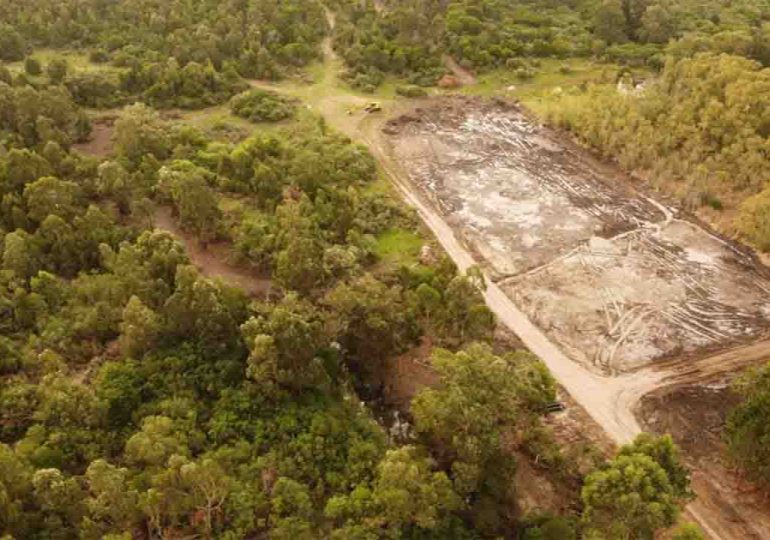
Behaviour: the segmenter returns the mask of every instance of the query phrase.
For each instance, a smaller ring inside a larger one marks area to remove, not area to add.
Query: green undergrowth
[[[423,239],[415,232],[399,228],[394,228],[384,232],[377,237],[377,241],[375,247],[375,252],[382,261],[387,264],[397,266],[408,266],[418,262],[420,251],[424,243]]]

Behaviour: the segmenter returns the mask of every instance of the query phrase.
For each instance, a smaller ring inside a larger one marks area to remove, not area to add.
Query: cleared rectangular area
[[[770,284],[766,271],[744,252],[689,221],[674,218],[668,208],[630,188],[623,176],[595,161],[548,130],[531,122],[520,110],[509,105],[459,98],[447,100],[390,122],[384,131],[391,136],[393,155],[410,178],[519,307],[575,360],[608,372],[625,371],[685,352],[723,345],[763,333],[770,325]]]

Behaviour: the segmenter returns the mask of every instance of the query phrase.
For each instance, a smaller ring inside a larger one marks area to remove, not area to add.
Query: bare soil
[[[100,158],[105,158],[112,154],[113,148],[113,138],[115,117],[102,117],[92,120],[92,130],[88,141],[73,145],[74,149],[83,154]]]
[[[710,233],[698,223],[636,190],[622,175],[603,166],[553,132],[537,124],[513,104],[454,97],[391,121],[385,128],[395,158],[422,195],[444,219],[502,289],[532,321],[576,362],[611,375],[684,354],[726,345],[765,334],[770,327],[770,280],[766,272],[749,253]]]
[[[465,86],[475,85],[477,81],[475,75],[470,71],[464,68],[450,55],[444,55],[443,58],[444,65],[448,68],[462,85]]]
[[[260,299],[265,299],[274,291],[269,277],[245,267],[232,264],[229,262],[231,247],[228,243],[222,242],[209,243],[206,247],[194,237],[182,229],[174,219],[170,207],[157,207],[154,216],[154,224],[156,228],[169,232],[184,244],[188,256],[193,264],[207,277],[222,280],[228,284],[242,289],[252,297]]]
[[[731,535],[748,539],[761,539],[770,538],[770,500],[742,477],[730,463],[725,453],[724,428],[728,412],[740,400],[730,389],[728,376],[707,383],[678,385],[660,390],[646,396],[641,401],[639,415],[645,428],[654,433],[670,433],[682,450],[686,461],[693,471],[692,479],[694,488],[698,494],[697,505],[701,512],[714,515],[721,514],[731,520]]]

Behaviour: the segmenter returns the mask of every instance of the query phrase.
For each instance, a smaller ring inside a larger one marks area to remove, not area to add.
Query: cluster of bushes
[[[355,87],[371,90],[382,82],[386,74],[394,74],[420,86],[432,86],[446,73],[441,55],[452,54],[464,67],[479,70],[502,67],[523,57],[584,56],[592,52],[593,37],[589,31],[589,22],[572,3],[552,2],[547,6],[526,1],[510,3],[491,1],[478,2],[456,1],[441,3],[419,1],[388,3],[384,9],[376,10],[373,1],[336,0],[335,6],[340,15],[335,36],[335,46],[344,58],[349,69],[348,78]]]
[[[537,2],[521,1],[506,3],[491,0],[477,1],[457,0],[449,3],[444,15],[445,33],[443,40],[447,51],[463,64],[478,70],[505,66],[508,60],[520,57],[551,57],[588,56],[592,51],[593,37],[589,30],[589,23],[572,2],[550,2],[545,5]]]
[[[141,101],[160,108],[178,107],[188,109],[203,108],[225,102],[234,95],[248,88],[248,84],[230,67],[218,72],[210,63],[205,66],[191,61],[182,68],[174,57],[166,62],[152,63],[133,62],[125,69],[77,70],[71,69],[63,57],[53,57],[44,65],[33,57],[26,57],[25,71],[13,78],[8,71],[2,78],[17,86],[33,85],[39,87],[65,86],[77,104],[85,107],[102,108],[112,108],[136,101]]]
[[[276,93],[257,89],[253,89],[233,97],[230,102],[230,108],[232,113],[240,117],[245,118],[253,122],[274,122],[290,118],[294,115],[296,108],[295,103],[291,100]]]
[[[640,95],[623,95],[612,89],[593,88],[582,94],[564,97],[551,113],[551,121],[573,131],[589,144],[628,168],[644,170],[663,187],[677,194],[688,204],[706,203],[716,208],[756,195],[746,201],[736,225],[748,240],[763,248],[768,246],[768,211],[766,190],[770,176],[770,118],[767,113],[770,88],[770,71],[753,61],[737,56],[702,54],[695,57],[669,61],[658,79],[650,83]],[[721,195],[726,200],[724,205],[718,201]]]
[[[104,70],[72,73],[64,81],[66,73],[54,71],[46,73],[53,84],[65,83],[81,105],[92,107],[113,107],[139,99],[158,107],[196,108],[224,102],[247,87],[240,78],[277,79],[318,57],[320,41],[327,29],[323,8],[317,0],[262,0],[245,3],[239,0],[197,2],[194,9],[182,0],[176,0],[147,16],[146,6],[139,0],[107,4],[98,0],[76,1],[35,0],[21,3],[8,0],[0,0],[0,12],[6,25],[0,28],[0,61],[25,60],[26,75],[37,77],[44,73],[44,68],[36,58],[26,54],[37,47],[90,49],[90,60],[102,64],[113,63]]]
[[[762,2],[751,0],[727,3],[716,0],[686,0],[674,3],[655,0],[607,0],[598,5],[593,14],[593,26],[595,35],[607,46],[598,51],[609,60],[630,65],[647,65],[657,69],[662,68],[664,55],[671,54],[679,58],[686,57],[705,52],[734,54],[754,59],[765,65],[770,64],[770,32],[765,21],[770,20],[770,8]]]
[[[337,0],[334,4],[338,14],[338,19],[334,39],[334,46],[344,59],[348,69],[347,79],[354,87],[367,91],[372,91],[383,82],[387,74],[394,74],[406,79],[412,84],[422,86],[434,86],[445,72],[441,59],[441,53],[437,40],[439,29],[431,22],[439,13],[438,6],[430,2],[410,2],[388,5],[387,9],[378,12],[373,1],[360,2],[353,0]]]
[[[126,94],[139,96],[150,105],[161,108],[175,107],[188,108],[201,108],[225,102],[235,94],[246,89],[247,85],[234,70],[229,69],[219,72],[210,64],[204,66],[195,62],[190,62],[181,67],[175,58],[163,63],[133,65],[130,70],[120,75],[120,88]]]
[[[71,95],[61,87],[52,87],[38,91],[30,86],[9,86],[0,75],[0,144],[32,146],[42,146],[49,142],[54,142],[64,147],[85,138],[90,131],[90,123],[86,114],[74,103]]]
[[[420,86],[414,85],[403,85],[396,87],[395,91],[397,95],[404,97],[411,98],[415,98],[424,97],[428,95],[426,90]]]

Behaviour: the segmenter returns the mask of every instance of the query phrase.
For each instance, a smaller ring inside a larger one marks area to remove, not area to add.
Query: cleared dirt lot
[[[633,190],[623,176],[599,164],[549,130],[534,123],[514,105],[458,98],[441,101],[389,122],[386,128],[393,156],[413,184],[450,225],[503,290],[541,329],[575,361],[607,374],[629,371],[662,359],[749,340],[764,334],[770,325],[770,281],[765,270],[745,251],[715,236],[690,220],[675,218],[673,210]]]

